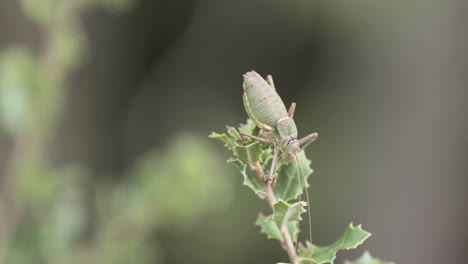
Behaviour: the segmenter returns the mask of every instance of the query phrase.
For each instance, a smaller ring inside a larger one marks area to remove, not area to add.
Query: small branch
[[[292,264],[297,264],[297,256],[293,241],[292,242],[291,236],[288,229],[286,225],[283,225],[280,229],[283,239],[283,246],[287,253],[289,257]],[[268,203],[273,210],[274,205],[276,201],[271,184],[271,181],[264,181],[264,186],[265,194],[264,198]],[[254,170],[261,179],[264,179],[264,173],[263,169],[258,161],[254,165]]]
[[[286,225],[283,225],[280,230],[282,235],[284,239],[284,245],[286,250],[288,254],[292,264],[296,264],[297,260],[297,256],[295,248],[288,229]]]

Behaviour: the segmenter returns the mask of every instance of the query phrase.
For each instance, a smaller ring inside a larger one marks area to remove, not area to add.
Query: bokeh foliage
[[[125,11],[133,4],[130,0],[85,1],[81,0],[25,0],[20,2],[25,14],[39,27],[43,43],[38,51],[19,45],[0,51],[0,130],[11,142],[5,167],[1,169],[0,208],[0,263],[159,263],[164,257],[154,236],[160,228],[188,229],[209,212],[226,206],[230,199],[230,189],[217,155],[205,138],[196,136],[187,132],[174,137],[167,144],[167,150],[153,150],[140,157],[124,174],[120,181],[97,177],[85,166],[77,162],[58,166],[48,157],[49,145],[54,139],[53,132],[62,111],[69,76],[87,59],[87,40],[80,17],[89,10],[104,7],[113,12]]]

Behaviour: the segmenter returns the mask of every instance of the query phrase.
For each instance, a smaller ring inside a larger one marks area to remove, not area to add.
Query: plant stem
[[[297,256],[293,241],[292,242],[291,236],[288,229],[286,225],[282,225],[280,229],[283,239],[283,246],[287,253],[289,257],[292,264],[297,264]],[[273,210],[276,199],[271,185],[271,181],[264,181],[264,186],[265,194],[264,198],[268,203]],[[263,169],[258,161],[254,165],[254,170],[261,179],[264,179],[264,173]]]

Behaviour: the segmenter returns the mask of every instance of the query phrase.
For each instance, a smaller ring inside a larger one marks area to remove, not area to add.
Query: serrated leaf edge
[[[362,224],[356,225],[358,226],[353,226],[353,222],[349,223],[349,227],[352,231],[356,229],[363,231],[363,233],[366,233],[366,235],[361,241],[346,248],[341,248],[337,250],[333,253],[333,257],[331,261],[329,262],[320,262],[315,259],[314,259],[314,252],[310,258],[315,264],[317,264],[329,263],[333,264],[336,257],[337,252],[341,250],[346,250],[355,249],[360,245],[372,235],[371,233],[363,229],[362,228]],[[305,251],[310,251],[313,249],[309,248],[316,245],[313,245],[308,241],[306,242],[307,246],[300,244],[299,247],[300,248]],[[331,244],[326,246],[315,246],[321,248],[325,248],[329,246],[334,244],[335,242]],[[340,240],[341,236],[337,238]],[[305,259],[310,259],[308,258],[302,258]],[[345,233],[347,230],[346,228]]]
[[[267,239],[273,239],[278,240],[281,242],[283,242],[284,241],[282,236],[280,235],[279,239],[276,237],[269,235],[265,230],[263,225],[260,224],[262,223],[258,223],[260,219],[260,221],[264,221],[265,223],[268,221],[273,221],[272,222],[276,228],[278,228],[278,232],[282,233],[276,224],[271,218],[273,216],[266,216],[261,213],[260,212],[256,220],[255,225],[260,227],[261,230],[260,231],[261,234],[265,234],[267,237]]]

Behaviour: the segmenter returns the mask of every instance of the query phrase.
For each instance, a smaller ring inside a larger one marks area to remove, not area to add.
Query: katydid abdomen
[[[243,98],[246,111],[251,119],[255,122],[258,127],[263,129],[270,130],[274,129],[276,126],[278,121],[282,118],[288,117],[286,107],[274,88],[267,83],[259,74],[254,71],[245,73],[243,86],[244,92]]]

